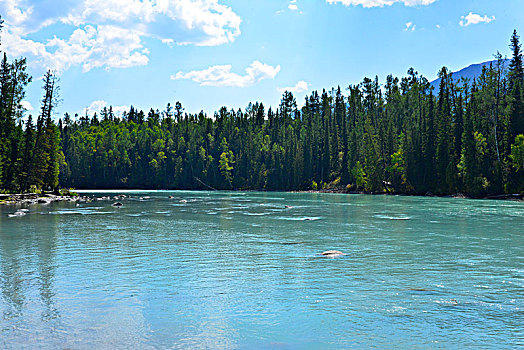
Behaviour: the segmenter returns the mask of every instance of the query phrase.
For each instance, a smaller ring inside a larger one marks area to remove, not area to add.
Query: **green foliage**
[[[390,164],[386,167],[386,171],[390,174],[391,181],[390,185],[395,189],[403,192],[407,190],[407,182],[406,163],[402,143],[405,137],[402,132],[399,138],[401,144],[398,151],[394,153],[390,156],[391,160]]]
[[[41,194],[42,192],[40,188],[35,185],[31,185],[28,191],[30,193]]]
[[[513,167],[518,171],[524,171],[524,135],[520,133],[515,139],[515,143],[511,145],[511,153],[510,157],[512,162]]]
[[[79,195],[73,189],[69,188],[64,188],[59,191],[61,196],[77,197]]]
[[[232,185],[233,175],[232,177],[233,166],[232,166],[235,162],[233,152],[229,148],[226,138],[224,137],[221,143],[221,147],[222,151],[219,161],[219,166],[220,172],[228,184],[231,189]]]
[[[366,174],[359,160],[356,164],[352,171],[353,177],[355,179],[355,183],[357,187],[357,189],[362,189],[366,188],[367,183],[367,179]]]

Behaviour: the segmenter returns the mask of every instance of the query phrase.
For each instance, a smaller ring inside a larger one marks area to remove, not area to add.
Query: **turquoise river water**
[[[411,197],[294,193],[158,191],[154,192],[110,191],[109,195],[128,194],[121,208],[112,207],[114,200],[29,206],[25,216],[8,217],[21,207],[0,206],[0,349],[91,349],[345,349],[350,348],[409,349],[524,349],[524,203],[520,202]],[[338,258],[324,258],[319,253],[333,248],[348,254]],[[100,192],[89,194],[101,198],[109,193]]]

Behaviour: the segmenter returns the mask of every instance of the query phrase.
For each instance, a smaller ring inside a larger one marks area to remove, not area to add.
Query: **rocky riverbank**
[[[54,202],[68,201],[71,202],[83,202],[90,201],[91,198],[83,196],[65,195],[56,195],[48,193],[41,194],[31,193],[25,194],[0,194],[0,205],[4,205],[23,204],[27,205],[40,204],[48,204]]]

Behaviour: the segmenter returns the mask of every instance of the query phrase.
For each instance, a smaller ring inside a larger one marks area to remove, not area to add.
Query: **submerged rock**
[[[345,256],[346,254],[340,251],[334,250],[329,250],[321,253],[322,256],[329,257],[334,257]]]
[[[409,291],[420,292],[434,292],[434,290],[423,288],[409,288]]]

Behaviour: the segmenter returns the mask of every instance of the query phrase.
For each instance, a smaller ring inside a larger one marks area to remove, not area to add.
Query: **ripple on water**
[[[372,216],[379,219],[390,220],[411,220],[412,218],[413,217],[403,215],[395,216],[389,215],[378,214]]]
[[[115,212],[103,211],[99,211],[94,208],[90,208],[80,209],[76,208],[78,209],[68,209],[60,210],[49,212],[50,215],[105,215],[112,214]]]

